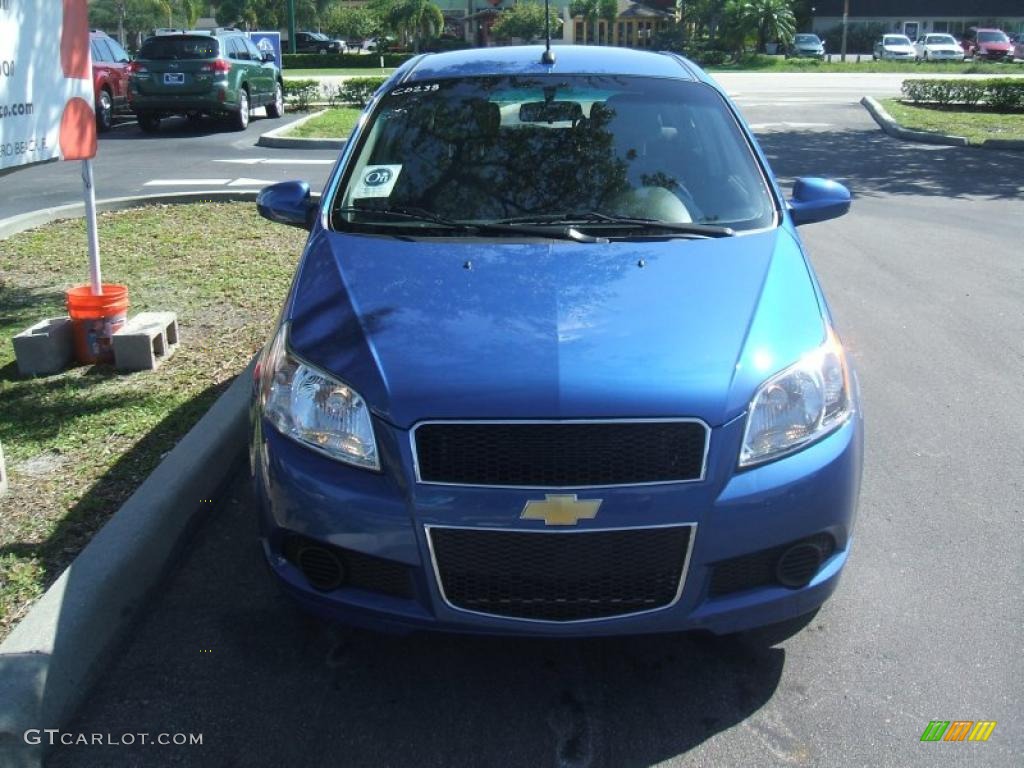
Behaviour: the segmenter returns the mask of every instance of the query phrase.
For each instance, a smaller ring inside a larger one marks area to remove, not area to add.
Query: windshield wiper
[[[410,206],[397,206],[380,209],[347,206],[334,209],[338,213],[349,213],[368,214],[429,223],[465,232],[498,232],[506,234],[531,235],[546,238],[567,239],[586,243],[607,242],[606,238],[587,235],[570,226],[566,227],[537,227],[521,226],[515,223],[495,222],[481,222],[461,221],[442,216],[422,208]]]
[[[627,226],[641,228],[657,228],[676,233],[707,237],[725,237],[734,235],[735,231],[730,227],[692,222],[672,222],[649,218],[615,216],[593,211],[580,213],[570,213],[547,215],[529,215],[499,220],[494,224],[542,224],[546,223],[585,224],[605,224]]]

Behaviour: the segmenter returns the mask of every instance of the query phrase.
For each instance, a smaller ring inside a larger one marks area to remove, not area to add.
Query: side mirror
[[[259,214],[270,221],[298,227],[308,230],[312,229],[318,207],[317,203],[311,199],[309,184],[301,181],[286,181],[263,188],[258,195],[256,203]]]
[[[271,51],[263,51],[260,59],[264,62],[275,62],[276,58],[275,54]]]
[[[851,194],[845,186],[829,179],[810,177],[796,179],[793,188],[793,194],[789,204],[790,214],[795,225],[800,225],[819,222],[839,217],[847,213],[851,204]]]

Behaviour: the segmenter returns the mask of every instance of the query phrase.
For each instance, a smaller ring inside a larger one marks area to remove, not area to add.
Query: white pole
[[[96,214],[94,185],[92,163],[91,159],[84,159],[82,163],[82,174],[89,252],[90,283],[93,295],[101,295],[103,291],[100,266],[100,258]]]

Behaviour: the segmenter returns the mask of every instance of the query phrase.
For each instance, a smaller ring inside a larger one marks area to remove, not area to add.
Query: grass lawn
[[[357,121],[362,110],[357,107],[337,107],[329,109],[323,114],[297,126],[285,134],[289,138],[345,138],[349,136]]]
[[[906,104],[897,99],[886,99],[881,102],[891,116],[905,128],[941,134],[966,137],[971,144],[979,144],[987,139],[1003,139],[1024,140],[1024,113],[997,113],[959,107],[919,106]]]
[[[367,68],[337,68],[333,69],[321,68],[293,69],[285,69],[282,73],[286,81],[290,78],[306,78],[322,76],[341,77],[378,77],[392,74],[396,68],[388,68],[371,67]]]
[[[271,224],[258,216],[252,203],[156,206],[100,215],[99,229],[105,281],[128,285],[132,311],[171,310],[178,312],[181,346],[156,372],[119,373],[110,366],[76,367],[54,376],[19,379],[10,337],[42,318],[64,315],[64,289],[87,281],[86,233],[82,219],[53,224],[0,241],[0,438],[7,460],[11,488],[0,500],[0,640],[15,623],[204,412],[267,339],[290,282],[305,236],[298,230]],[[182,506],[198,502],[194,499],[181,499]]]

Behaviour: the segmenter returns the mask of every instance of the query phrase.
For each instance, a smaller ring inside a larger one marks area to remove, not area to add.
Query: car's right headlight
[[[288,324],[284,322],[260,362],[260,404],[263,416],[280,432],[302,444],[336,459],[362,468],[378,470],[380,466],[370,412],[363,398],[344,382],[294,356],[287,348]]]
[[[791,453],[823,437],[847,421],[853,411],[849,372],[843,349],[831,329],[825,343],[794,364],[771,377],[760,386],[750,404],[739,460],[740,467],[752,466]]]

